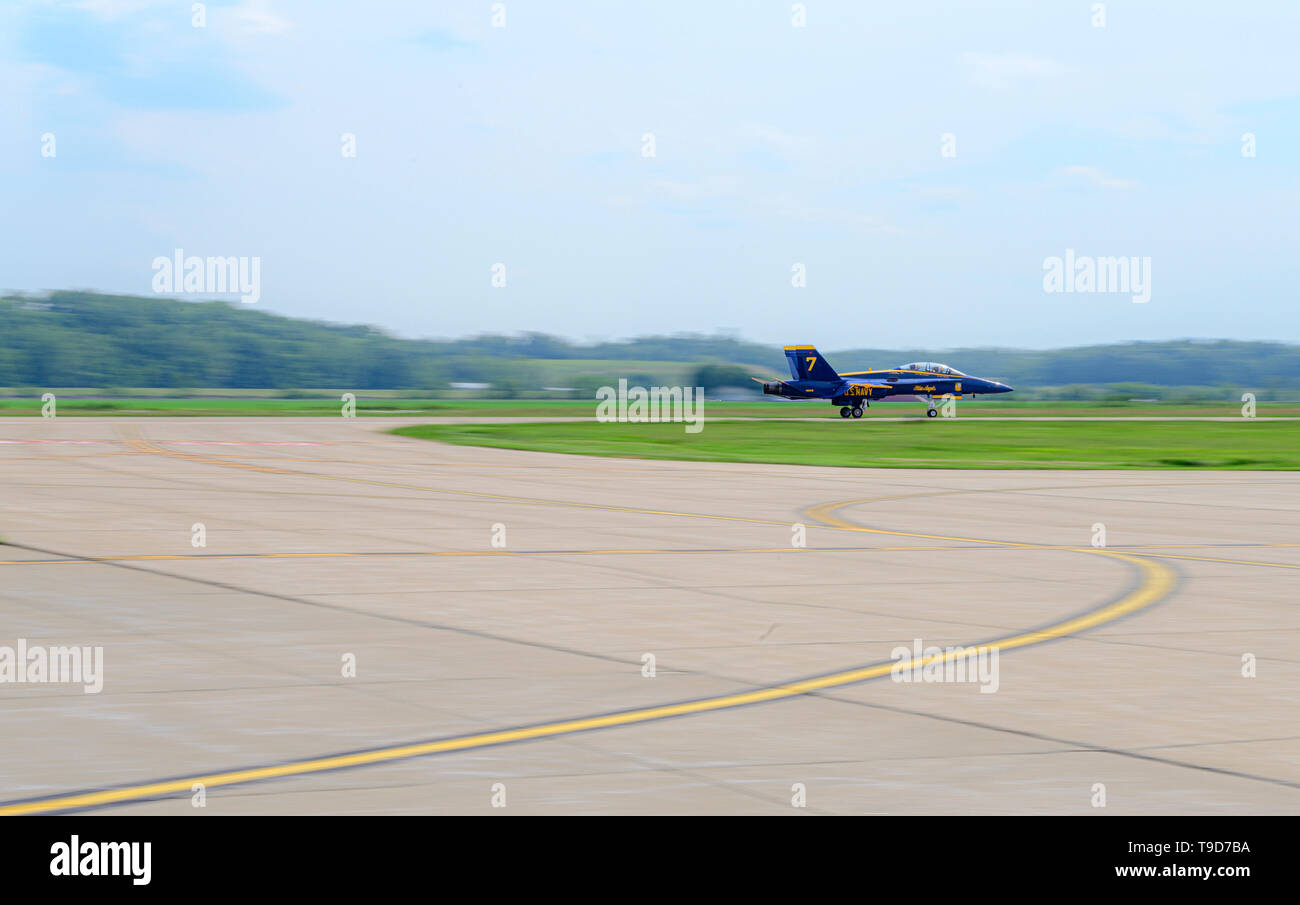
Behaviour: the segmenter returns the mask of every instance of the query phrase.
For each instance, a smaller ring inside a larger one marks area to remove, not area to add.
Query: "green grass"
[[[840,466],[908,468],[1153,469],[1180,468],[1255,470],[1300,470],[1300,423],[1240,421],[1236,422],[1004,422],[936,419],[901,422],[840,421],[823,423],[755,422],[706,422],[700,434],[686,434],[683,424],[573,423],[422,425],[396,429],[395,434],[456,444],[618,457]]]

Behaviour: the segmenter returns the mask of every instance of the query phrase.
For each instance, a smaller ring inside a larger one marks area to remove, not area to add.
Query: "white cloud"
[[[101,19],[110,21],[122,18],[152,7],[159,6],[159,0],[81,0],[75,7],[84,10]],[[189,15],[187,10],[186,15],[186,21]]]
[[[268,0],[245,0],[232,10],[233,18],[242,31],[264,35],[276,35],[285,33],[291,29],[292,23],[275,13],[272,9]]]
[[[1060,172],[1072,180],[1080,180],[1096,187],[1110,189],[1129,189],[1137,187],[1139,183],[1135,181],[1113,177],[1097,167],[1081,165],[1064,166]]]
[[[967,52],[962,55],[962,62],[969,67],[971,78],[976,82],[985,86],[1002,87],[1019,80],[1034,79],[1054,79],[1065,73],[1067,68],[1062,64],[1050,59],[1018,54],[999,54],[975,52]]]
[[[815,150],[815,141],[810,137],[792,134],[776,128],[761,124],[750,124],[742,127],[742,135],[747,139],[767,146],[785,156],[796,157],[805,155]]]
[[[916,193],[921,200],[929,202],[937,202],[958,203],[971,201],[977,197],[977,193],[969,187],[958,185],[933,185],[920,187]]]

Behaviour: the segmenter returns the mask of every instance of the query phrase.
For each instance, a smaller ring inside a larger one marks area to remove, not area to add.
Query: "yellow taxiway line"
[[[859,667],[747,691],[630,710],[375,749],[292,761],[282,764],[238,769],[102,790],[68,794],[0,805],[0,816],[6,816],[69,811],[190,793],[196,783],[211,788],[315,773],[629,725],[792,698],[886,676],[897,666],[897,660]],[[1019,548],[1065,549],[1119,560],[1137,567],[1140,577],[1138,587],[1110,603],[1043,628],[1021,632],[983,643],[979,647],[1009,650],[1059,639],[1119,619],[1158,602],[1175,587],[1175,575],[1167,565],[1149,558],[1097,548],[1072,548],[865,528],[840,519],[834,512],[860,500],[814,506],[807,511],[832,527],[868,533]],[[956,648],[923,658],[916,667],[968,657],[975,646]],[[365,483],[391,483],[327,475],[310,475],[284,470],[206,460],[215,464],[313,477],[337,478]],[[139,450],[200,461],[204,458],[164,451],[140,441]],[[615,511],[650,512],[632,508],[591,506]],[[692,516],[696,514],[659,512],[655,514]]]
[[[211,788],[314,773],[623,726],[786,699],[886,676],[897,666],[896,660],[752,690],[689,701],[449,738],[295,761],[282,764],[218,772],[124,787],[0,805],[0,817],[74,810],[190,793],[196,783]],[[1138,587],[1115,602],[1044,628],[1015,634],[978,645],[982,648],[1013,649],[1053,640],[1118,619],[1157,602],[1174,587],[1174,575],[1164,564],[1108,551],[1089,551],[1135,564],[1143,577]],[[974,646],[924,657],[915,667],[969,657]]]

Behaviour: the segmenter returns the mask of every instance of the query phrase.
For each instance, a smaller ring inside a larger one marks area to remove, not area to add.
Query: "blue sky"
[[[1187,336],[1300,341],[1300,213],[1300,3],[1106,2],[1104,27],[1093,27],[1093,2],[806,3],[806,27],[792,26],[792,2],[504,2],[506,27],[492,27],[493,3],[207,2],[205,28],[193,28],[190,1],[13,2],[0,6],[0,199],[4,289],[90,288],[148,295],[154,258],[181,246],[188,254],[261,257],[261,308],[290,316],[378,324],[407,337],[537,329],[578,339],[721,330],[763,342],[946,349],[962,345],[1053,346]],[[1127,294],[1045,294],[1042,262],[1069,249],[1078,255],[1150,257],[1152,301],[1134,305]],[[340,154],[343,132],[356,134],[357,157]],[[1257,157],[1241,156],[1244,132],[1256,135]],[[43,134],[55,134],[57,156],[41,157]],[[791,286],[792,265],[805,265],[807,287]],[[956,157],[941,155],[943,134],[956,136]],[[506,287],[491,286],[495,263],[505,264]],[[654,133],[655,157],[642,156],[643,134]]]

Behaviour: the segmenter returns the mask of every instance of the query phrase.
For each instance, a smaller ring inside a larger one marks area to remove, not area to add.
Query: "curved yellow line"
[[[320,772],[621,726],[786,699],[889,675],[896,665],[896,660],[748,691],[691,701],[484,733],[291,762],[285,764],[221,772],[109,790],[90,792],[0,806],[0,817],[80,809],[191,792],[195,783],[211,788]],[[980,647],[1014,649],[1064,637],[1122,617],[1157,602],[1174,587],[1174,574],[1165,564],[1121,553],[1087,548],[1064,548],[1118,559],[1137,566],[1142,577],[1138,587],[1115,602],[1050,626],[983,643]],[[922,659],[919,666],[969,656],[969,648],[957,648]]]
[[[285,764],[228,771],[114,789],[67,795],[0,806],[0,817],[80,809],[187,793],[197,784],[210,788],[307,774],[640,723],[791,698],[888,675],[898,663],[891,661],[748,691],[691,701],[475,734],[446,739],[290,762]],[[862,500],[854,500],[811,507],[806,512],[834,527],[859,532],[1020,548],[1062,549],[1108,557],[1136,565],[1142,577],[1138,587],[1117,601],[1050,626],[983,643],[980,647],[1014,649],[1057,639],[1118,619],[1155,603],[1172,590],[1175,580],[1173,571],[1158,561],[1101,549],[1032,544],[866,528],[839,518],[834,512]],[[969,648],[953,648],[946,652],[921,659],[919,666],[969,656]],[[135,440],[138,450],[200,461],[203,457],[176,454]],[[327,475],[309,475],[368,483],[391,483]],[[279,469],[211,462],[282,473],[301,474]],[[610,510],[649,513],[653,510],[591,506]],[[658,512],[654,514],[699,516],[689,513]]]

